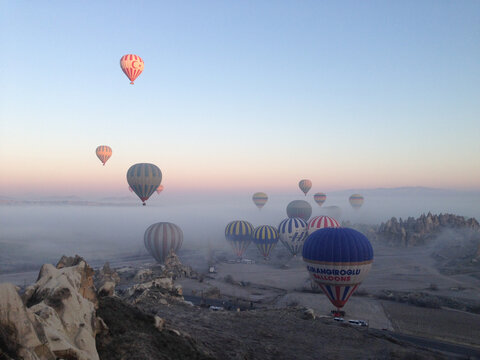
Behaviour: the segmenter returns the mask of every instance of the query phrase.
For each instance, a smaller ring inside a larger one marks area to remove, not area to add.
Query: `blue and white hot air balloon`
[[[371,268],[373,261],[373,249],[368,239],[361,233],[353,229],[347,228],[324,228],[314,232],[308,236],[304,244],[302,253],[304,261],[307,263],[307,269],[312,280],[317,283],[327,296],[332,304],[338,309],[343,307],[360,284],[364,280]]]
[[[279,238],[282,243],[290,252],[294,257],[300,251],[306,238],[308,234],[308,225],[306,221],[300,218],[287,218],[280,223],[278,227],[279,234]]]

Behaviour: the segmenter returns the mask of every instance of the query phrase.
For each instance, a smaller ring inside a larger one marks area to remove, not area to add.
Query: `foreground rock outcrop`
[[[59,359],[95,360],[99,359],[95,344],[96,331],[102,328],[100,320],[96,318],[95,312],[98,302],[93,284],[93,269],[81,258],[77,256],[73,258],[63,257],[55,268],[52,264],[44,264],[40,271],[37,282],[33,285],[26,288],[22,302],[14,286],[7,284],[3,284],[0,292],[0,327],[7,330],[2,332],[0,343],[6,344],[7,351],[14,358],[35,359]]]

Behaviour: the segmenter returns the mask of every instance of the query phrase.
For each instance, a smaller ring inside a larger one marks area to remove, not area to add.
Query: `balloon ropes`
[[[308,226],[306,221],[300,218],[293,217],[295,218],[288,218],[281,221],[278,227],[279,238],[282,243],[294,257],[302,248],[305,240],[308,234],[307,230]]]
[[[180,227],[172,223],[166,222],[159,222],[149,226],[145,232],[144,237],[144,244],[150,255],[154,257],[157,262],[163,263],[171,251],[176,253],[181,248],[183,241],[183,233]]]
[[[133,85],[135,80],[142,72],[144,68],[144,63],[142,59],[138,56],[133,54],[128,54],[123,56],[120,60],[120,65],[122,70],[129,79],[131,84]]]
[[[140,199],[145,206],[145,201],[156,191],[161,182],[162,178],[162,174],[160,170],[156,165],[148,163],[139,163],[130,167],[127,172],[127,181],[129,185]]]
[[[307,264],[307,269],[312,280],[319,285],[330,301],[338,309],[343,307],[360,284],[364,280],[371,268],[373,261],[373,249],[368,239],[361,233],[353,229],[347,228],[324,228],[314,232],[308,236],[304,244],[302,254],[304,260]]]
[[[254,228],[249,222],[240,220],[230,222],[225,229],[225,236],[226,240],[230,243],[235,254],[240,258],[241,258],[251,242]]]
[[[103,145],[101,145],[96,148],[96,154],[98,158],[99,158],[103,165],[105,165],[105,164],[112,155],[112,150],[109,146]]]

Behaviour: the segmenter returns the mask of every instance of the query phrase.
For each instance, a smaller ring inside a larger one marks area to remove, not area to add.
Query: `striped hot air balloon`
[[[324,205],[323,204],[326,200],[326,194],[319,192],[315,194],[314,195],[314,201],[320,206]]]
[[[180,227],[172,223],[166,222],[159,222],[149,226],[145,232],[144,237],[144,244],[149,254],[155,258],[158,263],[163,263],[171,250],[176,253],[181,248],[183,241],[183,233]]]
[[[310,234],[317,230],[324,228],[335,228],[340,227],[340,225],[337,220],[331,217],[327,216],[316,216],[309,221],[308,228],[308,233]]]
[[[122,70],[125,74],[130,80],[130,84],[134,84],[135,79],[141,74],[144,68],[144,62],[139,56],[132,54],[128,54],[123,56],[120,60],[120,65]]]
[[[159,194],[164,190],[164,186],[163,185],[159,185],[156,191],[157,193],[158,194]]]
[[[148,163],[139,163],[130,167],[127,172],[127,182],[143,203],[145,206],[145,201],[153,194],[160,184],[162,179],[162,174],[160,170],[156,165]]]
[[[279,238],[282,243],[290,252],[294,257],[301,249],[306,238],[308,234],[308,224],[303,219],[299,218],[287,218],[282,221],[278,226]]]
[[[307,263],[307,269],[312,280],[317,283],[327,296],[332,304],[338,309],[343,307],[349,299],[352,294],[366,277],[372,265],[373,259],[373,249],[368,239],[361,233],[353,229],[347,228],[325,228],[314,232],[308,236],[304,244],[302,253],[304,261]]]
[[[302,200],[294,200],[287,205],[287,217],[292,218],[296,217],[301,218],[306,221],[309,219],[312,213],[312,208],[310,204],[306,201]]]
[[[112,154],[112,150],[109,146],[103,145],[101,145],[96,148],[96,154],[97,156],[103,164],[104,165],[111,156]]]
[[[268,200],[268,195],[262,192],[258,192],[253,194],[252,199],[256,206],[260,209],[265,205]]]
[[[230,222],[225,229],[225,236],[226,240],[230,243],[235,254],[240,258],[241,258],[251,242],[254,228],[249,222],[240,220]]]
[[[253,233],[253,241],[257,246],[264,259],[268,259],[269,255],[271,251],[275,246],[278,243],[279,237],[278,231],[275,227],[267,225],[263,225],[256,228]]]
[[[306,195],[311,188],[312,187],[312,183],[311,180],[307,179],[302,179],[299,183],[299,187],[305,195],[306,197]]]
[[[362,195],[358,194],[354,194],[349,197],[349,201],[352,207],[357,210],[358,209],[362,206],[364,202],[364,198]]]

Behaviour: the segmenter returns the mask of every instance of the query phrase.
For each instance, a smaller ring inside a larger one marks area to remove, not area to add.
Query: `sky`
[[[162,170],[165,189],[196,192],[293,191],[302,177],[312,179],[315,191],[410,186],[480,190],[480,1],[472,1],[162,1],[5,1],[0,3],[0,43],[3,54],[0,95],[0,195],[43,194],[68,195],[123,194],[127,188],[125,173],[133,163],[152,162]],[[131,53],[142,56],[146,68],[132,87],[119,67],[120,56]],[[104,168],[94,154],[97,145],[110,145],[114,154]]]

